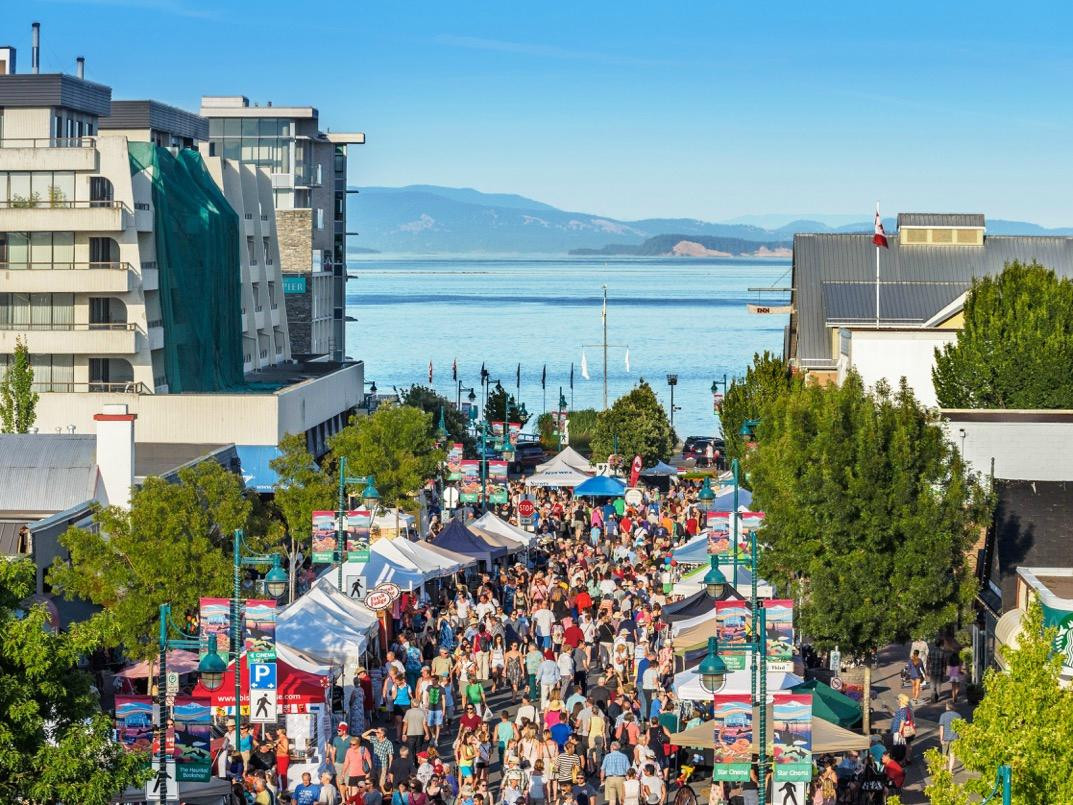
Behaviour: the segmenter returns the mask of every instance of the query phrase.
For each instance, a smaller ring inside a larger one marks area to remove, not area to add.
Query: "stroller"
[[[908,667],[903,667],[899,673],[900,679],[900,687],[903,688],[911,687],[911,679],[910,679]],[[921,689],[927,689],[930,685],[929,681],[926,675],[921,678]]]

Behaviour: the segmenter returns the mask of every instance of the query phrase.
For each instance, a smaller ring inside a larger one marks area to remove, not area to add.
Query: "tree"
[[[117,640],[131,657],[153,660],[157,654],[156,634],[159,604],[170,603],[177,614],[197,611],[200,596],[229,596],[232,585],[231,548],[234,530],[246,527],[253,507],[245,496],[241,479],[211,460],[181,470],[175,484],[158,477],[147,477],[143,486],[132,493],[130,512],[114,506],[96,509],[94,530],[72,527],[59,539],[70,554],[69,564],[57,559],[48,572],[49,583],[69,598],[81,598],[105,608],[95,617],[112,622]],[[272,547],[262,535],[249,535],[250,548],[257,551]]]
[[[568,412],[570,445],[576,450],[587,455],[591,450],[591,444],[594,433],[599,412],[594,409],[582,409]],[[557,452],[559,448],[559,437],[557,433],[555,420],[557,413],[548,412],[537,416],[537,430],[541,443],[545,450]]]
[[[385,403],[370,416],[353,418],[350,424],[328,441],[335,458],[347,457],[347,475],[374,475],[382,504],[388,507],[413,508],[413,496],[427,479],[437,474],[439,463],[445,460],[445,452],[436,448],[430,425],[431,415],[415,407]]]
[[[475,449],[475,441],[469,431],[470,421],[452,402],[432,389],[424,386],[414,385],[403,393],[403,404],[420,409],[432,415],[431,426],[434,438],[439,424],[440,411],[444,411],[444,418],[450,442],[461,443],[466,454],[472,454]]]
[[[744,441],[739,432],[746,419],[763,419],[766,406],[783,395],[800,387],[802,382],[783,359],[766,350],[763,354],[754,354],[753,363],[747,370],[744,380],[734,379],[726,391],[718,416],[720,420],[725,444],[725,454],[729,457],[742,457],[744,450]]]
[[[143,783],[148,777],[145,754],[129,753],[111,740],[111,717],[102,713],[88,674],[78,669],[78,660],[111,641],[99,622],[76,623],[63,633],[50,630],[45,607],[35,606],[26,611],[22,601],[34,592],[35,567],[29,560],[0,562],[0,803],[50,803],[62,801],[74,805],[104,805],[126,787]]]
[[[336,487],[329,474],[323,471],[308,451],[304,434],[288,434],[279,443],[280,454],[270,462],[270,466],[277,475],[277,480],[274,486],[274,504],[284,519],[290,539],[290,550],[289,599],[294,601],[296,578],[295,568],[298,546],[311,538],[312,512],[318,510],[334,510],[336,504],[335,495]]]
[[[845,653],[869,661],[879,649],[891,643],[932,635],[955,619],[958,609],[969,602],[975,591],[966,556],[991,513],[986,493],[904,382],[895,394],[881,382],[873,395],[867,393],[859,376],[851,372],[841,386],[804,385],[766,406],[755,450],[746,457],[746,468],[753,491],[753,507],[766,512],[760,570],[763,576],[776,582],[800,604],[796,622],[819,649],[837,646]]]
[[[608,409],[598,414],[591,444],[593,461],[603,461],[614,451],[617,436],[618,454],[626,457],[627,462],[635,455],[640,455],[646,464],[669,459],[677,442],[677,437],[670,425],[667,415],[652,389],[645,381],[641,380],[636,388],[620,398]]]
[[[27,433],[36,420],[36,406],[40,396],[33,389],[34,378],[28,348],[18,335],[10,362],[0,383],[0,423],[5,433]]]
[[[519,422],[524,426],[529,419],[529,415],[522,416],[519,405],[514,396],[508,393],[502,386],[498,385],[490,390],[485,406],[485,417],[489,423],[495,421],[512,422]]]
[[[1073,362],[1073,283],[1034,262],[1028,266],[1013,261],[998,275],[975,280],[967,295],[964,311],[964,327],[954,343],[936,350],[932,376],[940,407],[948,408],[1073,409],[1073,375],[1068,371]]]
[[[985,695],[973,714],[972,722],[957,721],[955,727],[958,737],[953,746],[955,756],[974,777],[962,785],[955,783],[946,769],[945,759],[934,749],[926,754],[932,780],[924,791],[933,805],[966,805],[991,791],[998,765],[1010,765],[1012,778],[1012,802],[1016,805],[1046,805],[1073,801],[1073,777],[1069,775],[1071,747],[1073,743],[1073,690],[1061,684],[1060,677],[1064,654],[1055,650],[1056,629],[1044,629],[1042,612],[1038,603],[1033,603],[1025,614],[1017,648],[1003,649],[1009,672],[988,671],[984,680]]]

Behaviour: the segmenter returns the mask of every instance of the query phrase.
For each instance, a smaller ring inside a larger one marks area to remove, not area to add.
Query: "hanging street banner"
[[[277,684],[277,667],[274,662],[266,663],[256,663],[250,662],[249,667],[250,695],[250,723],[275,723],[277,719],[278,689]]]
[[[199,700],[188,697],[178,697],[172,710],[172,717],[175,723],[174,739],[177,780],[182,781],[209,782],[211,769],[212,711],[210,700]]]
[[[491,434],[493,438],[493,443],[496,445],[497,449],[501,449],[504,439],[505,423],[501,421],[490,421]]]
[[[488,462],[488,499],[490,503],[505,504],[509,500],[507,483],[508,473],[508,461],[492,460]]]
[[[753,735],[753,712],[749,694],[718,694],[714,697],[714,710],[713,779],[717,781],[745,781],[750,779]]]
[[[768,670],[775,672],[793,672],[793,601],[789,599],[767,599],[762,602],[765,609],[766,653]]]
[[[473,503],[479,501],[481,493],[480,462],[476,460],[463,460],[461,464],[460,501],[464,503]]]
[[[149,752],[154,743],[155,729],[153,721],[154,706],[151,698],[147,696],[115,696],[115,711],[119,744],[127,751],[136,752]]]
[[[462,469],[461,465],[463,457],[463,445],[460,443],[452,443],[449,448],[447,454],[446,461],[447,481],[459,481],[462,477]]]
[[[791,781],[807,781],[812,779],[812,694],[775,693],[773,697],[773,741],[772,756],[774,764],[774,782]]]
[[[346,552],[346,562],[368,563],[370,557],[369,548],[373,515],[369,510],[353,510],[347,512],[346,519],[344,524]]]
[[[313,563],[329,564],[333,562],[334,553],[337,547],[336,524],[336,513],[332,511],[317,510],[312,512],[312,536],[311,559]]]
[[[719,647],[719,654],[723,659],[728,670],[742,670],[747,667],[746,646],[752,629],[751,614],[749,604],[741,600],[716,601],[717,630]]]
[[[226,664],[230,659],[230,614],[231,600],[226,598],[201,598],[199,604],[199,624],[200,654],[203,658],[208,651],[208,639],[210,635],[217,635],[217,651]]]
[[[256,662],[274,661],[276,657],[275,640],[276,618],[276,600],[246,600],[245,605],[244,630],[244,645],[249,661]]]
[[[508,422],[510,443],[512,446],[516,446],[518,442],[518,438],[521,432],[522,427],[522,423],[518,422]]]

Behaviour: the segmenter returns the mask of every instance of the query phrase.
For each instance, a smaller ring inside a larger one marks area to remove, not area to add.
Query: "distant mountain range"
[[[788,248],[796,232],[871,232],[871,220],[833,227],[819,221],[801,218],[770,229],[748,223],[715,223],[692,219],[648,219],[624,221],[586,213],[566,211],[520,195],[484,193],[470,188],[449,188],[430,185],[413,185],[405,187],[365,187],[348,196],[348,227],[361,235],[350,242],[352,255],[365,250],[391,254],[533,254],[563,255],[581,249],[586,254],[654,254],[653,249],[668,249],[657,253],[702,256],[704,252],[738,255],[778,253]],[[989,219],[987,225],[989,234],[1073,234],[1073,228],[1047,229],[1032,223]],[[895,220],[883,221],[889,232],[895,230]],[[674,251],[676,245],[682,242],[697,244]],[[773,221],[787,216],[769,216]]]
[[[736,238],[702,235],[668,234],[651,237],[639,244],[611,244],[598,249],[579,248],[571,250],[568,254],[580,256],[650,256],[657,257],[668,256],[691,257],[766,257],[787,258],[792,256],[792,241],[759,242]]]

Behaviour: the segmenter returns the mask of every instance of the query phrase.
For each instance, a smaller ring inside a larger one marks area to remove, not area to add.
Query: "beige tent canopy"
[[[812,754],[837,753],[853,750],[863,751],[869,748],[870,742],[868,737],[837,726],[814,715],[812,719]],[[707,749],[714,748],[714,721],[707,721],[670,736],[670,744],[678,746]],[[755,729],[752,742],[754,751],[758,751],[759,746]],[[758,724],[758,711],[754,709],[753,724]],[[772,722],[771,708],[769,708],[768,723]]]

